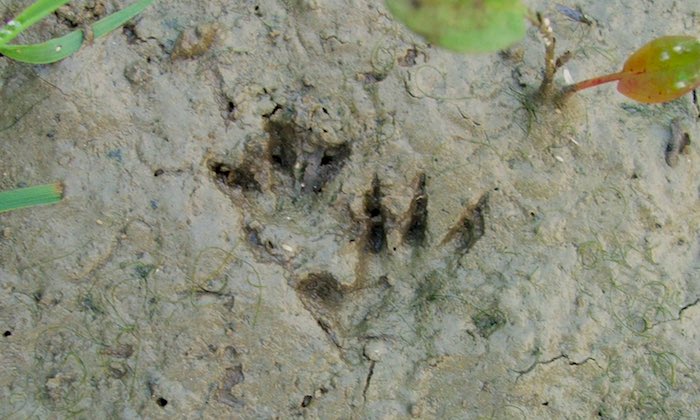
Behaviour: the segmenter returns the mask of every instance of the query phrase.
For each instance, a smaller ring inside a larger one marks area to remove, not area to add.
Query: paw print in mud
[[[416,309],[415,316],[421,318],[421,311],[430,310],[430,304],[448,295],[449,281],[459,261],[485,233],[488,194],[479,195],[465,207],[461,215],[442,238],[432,238],[430,233],[429,194],[429,174],[418,172],[414,177],[411,196],[401,202],[410,203],[402,209],[393,204],[381,177],[372,170],[359,170],[353,159],[353,141],[327,144],[313,131],[296,122],[294,115],[279,108],[265,119],[266,136],[247,142],[243,156],[209,158],[207,165],[217,185],[243,213],[241,234],[261,262],[275,263],[286,269],[288,286],[293,288],[305,307],[339,349],[348,348],[350,340],[399,334],[403,337],[411,333],[398,324],[395,331],[380,331],[397,308]],[[485,336],[499,320],[475,321],[475,332]],[[346,186],[351,176],[366,181],[363,190]]]

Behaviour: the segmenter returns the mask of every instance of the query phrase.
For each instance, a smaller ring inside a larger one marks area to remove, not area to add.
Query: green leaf
[[[0,30],[0,45],[6,44],[32,25],[46,16],[52,13],[57,9],[71,0],[39,0],[34,3],[25,9],[16,17],[5,24]]]
[[[641,103],[658,103],[672,101],[700,86],[700,39],[690,36],[676,35],[657,38],[642,46],[627,59],[621,71],[585,80],[569,86],[565,89],[571,93],[597,86],[604,83],[618,82],[617,90],[624,95]]]
[[[97,38],[105,35],[117,28],[121,26],[129,20],[137,15],[150,5],[155,0],[139,0],[133,4],[98,21],[92,25],[92,28],[95,38]]]
[[[682,96],[700,85],[700,39],[690,36],[664,36],[651,41],[640,48],[631,55],[624,64],[622,75],[617,87],[618,91],[624,95],[640,102],[649,103],[666,102]]]
[[[411,29],[436,45],[459,52],[491,52],[503,49],[525,37],[527,8],[518,0],[386,0],[387,6],[393,15]]]
[[[61,37],[52,39],[43,43],[24,45],[0,45],[0,53],[14,60],[34,64],[43,64],[52,63],[64,59],[79,50],[83,42],[83,30],[79,29]],[[119,27],[138,14],[151,4],[155,0],[139,0],[133,4],[94,23],[91,27],[95,38],[103,36],[109,33]]]
[[[16,189],[8,191],[0,192],[0,213],[22,208],[55,203],[61,200],[63,196],[63,185],[59,182],[55,183]]]
[[[82,30],[76,30],[59,38],[55,38],[42,43],[23,45],[5,45],[0,48],[0,53],[17,61],[33,64],[47,64],[62,60],[79,50],[82,44],[83,36]]]

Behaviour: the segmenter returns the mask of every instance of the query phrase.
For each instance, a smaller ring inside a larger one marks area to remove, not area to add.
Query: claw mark
[[[428,197],[426,193],[426,177],[425,173],[420,173],[414,195],[409,210],[410,219],[404,233],[404,241],[414,246],[421,246],[424,244],[426,237],[428,210]]]
[[[266,129],[270,137],[268,144],[268,158],[272,165],[291,177],[294,177],[294,171],[298,156],[297,153],[297,143],[299,143],[294,125],[290,123],[285,124],[280,122],[270,120],[267,125]]]
[[[375,173],[372,184],[372,189],[365,197],[365,211],[368,217],[365,242],[365,247],[366,251],[376,254],[380,253],[386,246],[385,215],[381,205],[382,194],[379,179]]]
[[[468,207],[458,222],[446,235],[441,244],[456,240],[457,242],[457,248],[460,253],[466,254],[485,233],[485,220],[484,215],[488,199],[488,195],[484,194],[475,205]]]
[[[261,185],[256,179],[252,168],[247,165],[241,165],[235,168],[221,162],[209,162],[209,168],[218,180],[227,187],[238,188],[245,192],[261,192]]]

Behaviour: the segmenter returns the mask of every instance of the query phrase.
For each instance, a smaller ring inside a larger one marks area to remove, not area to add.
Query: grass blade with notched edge
[[[0,192],[0,213],[22,208],[30,207],[39,205],[52,204],[60,201],[63,196],[63,185],[59,182],[55,183],[35,186]]]
[[[9,42],[29,27],[46,16],[52,13],[70,0],[39,0],[26,8],[16,17],[0,28],[0,46]]]
[[[33,64],[46,64],[55,62],[64,59],[79,50],[83,42],[83,29],[79,29],[61,37],[52,39],[43,43],[24,45],[4,45],[0,46],[0,53],[17,61]],[[92,26],[94,38],[97,38],[105,35],[119,27],[142,11],[154,1],[152,0],[140,0],[135,3],[96,22]]]

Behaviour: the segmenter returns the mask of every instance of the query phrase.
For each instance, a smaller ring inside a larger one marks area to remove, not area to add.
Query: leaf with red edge
[[[654,103],[670,101],[676,99],[689,92],[700,85],[700,39],[690,36],[664,36],[647,43],[630,56],[625,62],[617,88],[620,93],[639,102],[648,103]]]

